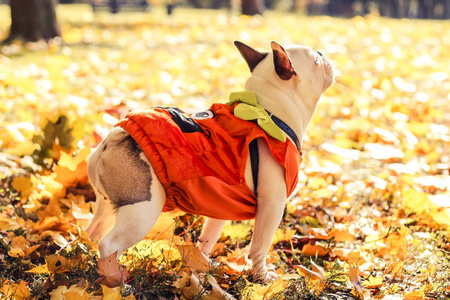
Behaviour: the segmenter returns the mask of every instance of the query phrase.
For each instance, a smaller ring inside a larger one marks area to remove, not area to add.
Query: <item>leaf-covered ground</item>
[[[442,21],[392,20],[372,16],[351,19],[315,18],[269,12],[263,17],[242,17],[222,11],[197,11],[180,8],[169,18],[157,7],[151,13],[92,14],[88,6],[60,6],[57,11],[64,38],[61,44],[13,44],[0,50],[0,298],[15,299],[191,299],[311,299],[323,297],[390,299],[448,299],[450,295],[450,152],[450,23]],[[134,108],[158,105],[176,105],[192,111],[208,107],[214,101],[226,102],[229,92],[242,90],[249,71],[233,45],[232,40],[241,40],[261,50],[268,49],[270,41],[305,44],[321,50],[333,61],[337,71],[336,81],[323,98],[305,139],[300,191],[288,204],[285,218],[276,235],[268,260],[281,279],[265,286],[253,281],[245,266],[245,255],[250,238],[251,222],[228,223],[214,253],[214,263],[205,262],[190,245],[197,240],[203,220],[200,216],[165,214],[145,240],[121,257],[125,268],[112,269],[108,262],[97,261],[96,245],[89,240],[83,230],[92,216],[94,198],[86,177],[86,157],[119,118]],[[10,21],[8,7],[0,4],[0,39],[5,38]],[[119,287],[109,288],[122,280],[126,280]]]

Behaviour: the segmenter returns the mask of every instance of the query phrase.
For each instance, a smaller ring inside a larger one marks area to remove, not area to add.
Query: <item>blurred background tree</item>
[[[450,0],[241,0],[241,13],[247,15],[262,15],[266,9],[279,9],[279,7],[289,7],[290,12],[303,11],[310,15],[328,15],[338,17],[351,17],[357,15],[366,15],[374,12],[386,17],[399,18],[450,19]],[[24,42],[44,40],[48,41],[61,35],[55,11],[58,0],[9,0],[11,15],[11,23],[9,35],[2,43],[7,45],[15,40],[20,40]],[[91,5],[94,12],[99,9],[106,9],[116,14],[123,8],[146,11],[150,5],[151,0],[59,0],[63,4],[76,3],[87,3]],[[232,0],[166,0],[167,13],[172,14],[176,6],[190,6],[196,8],[221,8],[232,9]],[[0,2],[8,2],[8,0],[0,0]]]
[[[55,7],[56,7],[56,0],[10,0],[11,19],[11,23],[9,35],[2,43],[7,44],[19,39],[25,42],[35,42],[41,40],[49,41],[50,40],[61,35],[59,26],[57,22]]]
[[[264,12],[265,8],[264,2],[261,0],[242,0],[242,14],[247,15],[253,15],[260,14],[260,15]]]
[[[313,15],[325,15],[349,17],[356,15],[365,15],[375,11],[382,16],[397,18],[413,18],[436,19],[450,19],[450,0],[307,0],[306,7],[308,14]],[[295,2],[305,2],[300,0],[292,0]],[[292,5],[295,7],[298,5]]]

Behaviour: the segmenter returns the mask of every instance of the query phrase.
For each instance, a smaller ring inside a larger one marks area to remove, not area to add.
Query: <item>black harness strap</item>
[[[257,139],[255,139],[250,142],[249,146],[251,165],[254,188],[255,192],[255,196],[257,196],[258,175],[259,169],[259,153],[258,148]]]
[[[252,140],[249,145],[251,165],[255,194],[257,197],[258,176],[259,168],[259,155],[258,148],[257,139]],[[273,115],[267,111],[272,119],[276,125],[286,133],[292,140],[296,146],[299,152],[301,153],[301,149],[300,142],[297,136],[293,130],[285,123],[280,119]]]
[[[299,152],[301,151],[301,147],[300,142],[297,136],[293,130],[285,123],[280,119],[269,112],[267,111],[269,114],[271,118],[277,126],[285,132],[294,142]]]

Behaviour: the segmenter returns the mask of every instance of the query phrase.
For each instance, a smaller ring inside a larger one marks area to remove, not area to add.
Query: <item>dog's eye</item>
[[[320,57],[319,56],[315,56],[314,59],[315,64],[319,64],[320,62]]]

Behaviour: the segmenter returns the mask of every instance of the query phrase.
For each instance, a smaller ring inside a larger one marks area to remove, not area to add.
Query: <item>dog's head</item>
[[[290,45],[283,47],[276,42],[272,41],[271,44],[272,52],[260,52],[236,40],[235,44],[248,65],[253,75],[273,84],[278,88],[286,88],[286,90],[293,90],[299,99],[317,101],[322,93],[330,86],[334,79],[334,74],[332,64],[323,54],[318,51],[314,51],[310,47],[297,45]]]

